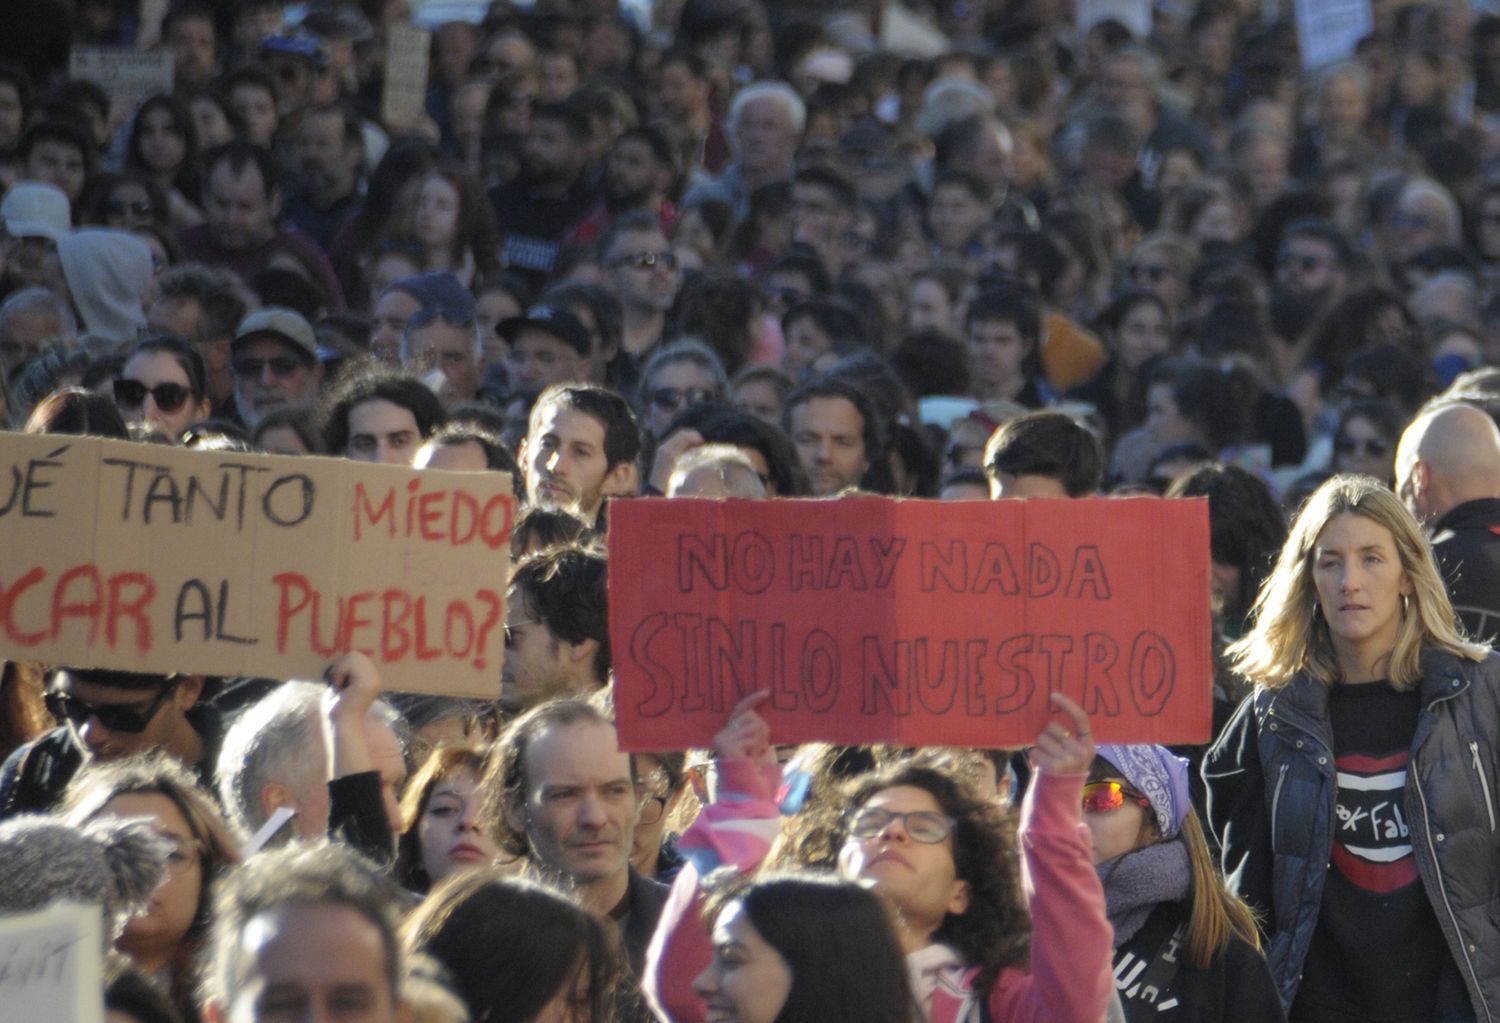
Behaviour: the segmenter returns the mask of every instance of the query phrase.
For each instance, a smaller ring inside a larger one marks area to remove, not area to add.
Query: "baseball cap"
[[[591,353],[591,338],[587,329],[578,318],[566,310],[546,305],[539,305],[529,309],[524,316],[509,318],[500,322],[496,328],[497,333],[508,342],[513,343],[522,330],[529,328],[545,332],[573,348],[585,357]]]
[[[0,216],[8,233],[13,237],[43,237],[57,243],[71,232],[72,225],[69,199],[61,190],[50,184],[34,181],[21,181],[13,185],[0,203]]]
[[[285,341],[301,352],[310,360],[315,362],[318,357],[318,345],[312,327],[302,315],[292,310],[278,307],[268,307],[249,314],[243,319],[236,330],[232,347],[261,336],[273,336]]]
[[[471,323],[475,316],[475,301],[472,294],[452,273],[445,271],[431,271],[399,278],[387,286],[387,291],[395,290],[405,292],[417,300],[421,310],[436,310],[444,319],[454,323]]]

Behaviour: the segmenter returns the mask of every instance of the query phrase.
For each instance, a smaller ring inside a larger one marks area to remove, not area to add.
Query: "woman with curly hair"
[[[186,767],[163,753],[88,768],[73,781],[66,798],[63,816],[76,826],[102,818],[146,818],[171,844],[165,881],[153,894],[145,911],[130,920],[115,946],[130,957],[142,973],[157,980],[187,1019],[198,1019],[194,996],[196,956],[206,937],[212,908],[212,886],[240,857],[240,851],[213,799],[197,784]]]
[[[946,772],[919,764],[900,764],[850,782],[832,830],[838,842],[837,873],[874,891],[892,912],[922,1020],[928,1023],[964,1023],[984,1017],[1000,1022],[1047,1019],[1056,1023],[1099,1023],[1112,996],[1109,925],[1080,814],[1080,791],[1094,756],[1089,719],[1077,705],[1057,694],[1054,705],[1071,720],[1050,722],[1038,737],[1032,760],[1037,769],[1022,812],[1019,836],[1001,809]],[[780,829],[779,810],[772,797],[782,782],[767,724],[755,709],[767,692],[743,699],[714,741],[718,791],[678,845],[690,863],[679,876],[649,953],[644,986],[655,1005],[678,1023],[706,1019],[706,1004],[686,985],[710,960],[708,936],[690,908],[697,900],[699,877],[722,862],[748,874],[759,868]],[[811,817],[811,828],[830,828],[827,813]],[[811,849],[823,844],[790,838],[792,845]]]
[[[477,787],[484,765],[484,754],[473,746],[445,745],[436,747],[406,788],[401,805],[403,829],[398,839],[395,876],[408,890],[425,892],[451,875],[494,863],[501,854],[496,841],[480,820]]]
[[[472,287],[480,277],[498,271],[499,235],[491,206],[476,179],[458,168],[446,166],[427,171],[416,180],[408,200],[410,204],[393,233],[395,237],[416,242],[423,253],[423,269],[427,271],[449,270],[467,287]]]

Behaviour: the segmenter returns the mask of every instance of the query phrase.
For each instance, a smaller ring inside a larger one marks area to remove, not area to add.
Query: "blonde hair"
[[[1196,811],[1189,807],[1181,828],[1181,838],[1187,849],[1191,876],[1191,909],[1184,944],[1184,962],[1190,969],[1203,970],[1209,968],[1214,958],[1227,948],[1231,938],[1237,937],[1258,950],[1261,946],[1256,918],[1248,905],[1228,889],[1215,863]]]
[[[1313,493],[1297,516],[1274,567],[1260,589],[1252,611],[1253,625],[1248,633],[1225,650],[1232,669],[1266,689],[1282,688],[1301,672],[1328,686],[1343,678],[1325,619],[1320,615],[1313,578],[1314,551],[1321,532],[1339,515],[1353,513],[1386,528],[1392,535],[1399,560],[1413,588],[1406,613],[1402,615],[1387,673],[1395,689],[1413,690],[1422,678],[1420,659],[1424,649],[1435,648],[1473,662],[1483,660],[1490,648],[1470,641],[1459,626],[1434,559],[1416,521],[1387,486],[1369,477],[1345,474],[1332,477]]]

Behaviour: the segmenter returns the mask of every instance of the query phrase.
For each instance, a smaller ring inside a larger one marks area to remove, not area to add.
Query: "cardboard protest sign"
[[[1091,713],[1097,742],[1202,742],[1209,738],[1211,711],[1208,507],[1203,500],[1109,499],[1066,501],[932,502],[853,498],[834,501],[634,501],[610,507],[610,611],[616,711],[624,748],[644,751],[706,746],[740,696],[765,688],[773,694],[761,708],[777,740],[1001,747],[1028,745],[1051,716],[1048,693],[1061,690]]]
[[[1370,0],[1295,0],[1295,15],[1302,65],[1305,70],[1315,70],[1328,64],[1352,57],[1357,43],[1373,31],[1373,18]]]
[[[406,129],[414,127],[425,114],[430,48],[430,32],[410,24],[398,23],[390,26],[387,35],[387,49],[384,70],[382,102],[382,119],[386,125]]]
[[[297,458],[200,451],[89,438],[0,434],[0,655],[56,664],[274,677],[318,677],[330,659],[351,648],[371,655],[388,688],[491,698],[498,696],[514,499],[508,474],[422,471],[324,458]]]
[[[97,905],[58,904],[45,910],[23,915],[0,917],[0,1020],[21,1021],[67,1021],[71,1023],[103,1023],[103,1001],[101,911]]]
[[[173,89],[175,58],[170,50],[141,50],[123,47],[74,46],[69,53],[69,77],[94,81],[110,96],[112,124],[120,124],[134,112],[145,99],[160,93],[171,93]]]

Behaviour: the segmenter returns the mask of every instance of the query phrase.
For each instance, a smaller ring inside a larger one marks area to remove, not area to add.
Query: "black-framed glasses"
[[[292,356],[277,356],[266,358],[247,356],[236,356],[231,359],[231,367],[235,377],[259,379],[268,366],[277,379],[287,379],[293,377],[298,372],[307,368],[307,363]]]
[[[160,709],[175,690],[180,680],[173,677],[145,707],[126,705],[94,705],[69,694],[54,690],[46,693],[44,699],[48,709],[59,721],[66,721],[79,728],[92,717],[109,731],[136,734],[143,732]]]
[[[648,399],[652,405],[662,410],[673,411],[689,406],[704,403],[712,400],[717,396],[715,391],[703,388],[683,388],[661,387],[648,391]]]
[[[915,811],[900,813],[877,807],[867,807],[854,808],[847,816],[848,833],[856,839],[872,839],[881,834],[893,821],[900,819],[908,835],[915,841],[925,844],[934,844],[944,841],[952,832],[956,823],[952,817],[932,811]]]
[[[1338,454],[1346,456],[1362,453],[1374,457],[1384,457],[1390,450],[1390,443],[1380,438],[1373,438],[1359,439],[1346,437],[1335,440],[1335,449]]]
[[[171,414],[177,412],[191,396],[191,390],[183,385],[167,382],[148,387],[139,381],[128,379],[116,379],[113,383],[114,400],[119,408],[136,409],[143,407],[147,394],[152,397],[158,409],[165,413]]]
[[[149,200],[140,199],[127,201],[122,199],[111,199],[106,202],[106,212],[111,215],[122,216],[128,213],[135,216],[142,217],[150,216],[154,213]]]
[[[627,266],[633,269],[647,270],[656,268],[659,264],[668,270],[675,270],[677,266],[677,255],[671,251],[656,252],[644,251],[620,255],[612,261],[612,265],[618,267]]]

